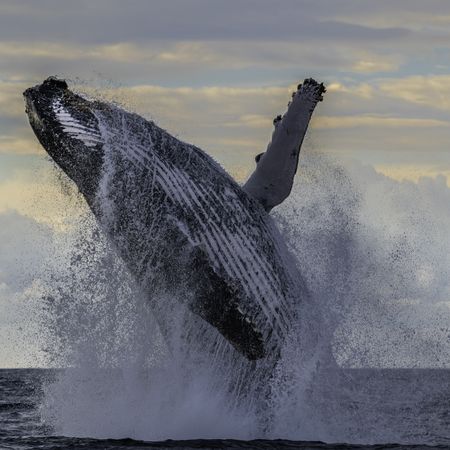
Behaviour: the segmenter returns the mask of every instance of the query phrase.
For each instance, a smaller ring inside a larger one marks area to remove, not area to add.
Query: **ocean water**
[[[339,375],[342,385],[339,412],[333,404],[334,413],[340,415],[340,426],[350,428],[366,427],[360,433],[366,432],[369,437],[375,428],[383,428],[386,435],[396,435],[399,441],[409,442],[402,444],[385,442],[372,445],[285,440],[281,439],[260,439],[244,440],[222,439],[167,440],[158,442],[128,439],[95,439],[87,437],[60,436],[43,420],[40,409],[46,385],[54,383],[63,375],[64,370],[20,369],[2,369],[0,373],[0,449],[74,449],[78,448],[93,449],[132,449],[136,448],[179,449],[375,449],[450,448],[450,371],[419,369],[343,369]],[[115,413],[107,410],[103,412],[106,417]]]

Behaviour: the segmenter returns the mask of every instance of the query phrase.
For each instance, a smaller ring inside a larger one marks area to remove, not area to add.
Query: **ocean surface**
[[[450,370],[412,369],[347,369],[342,371],[342,379],[351,380],[354,397],[352,402],[346,405],[346,420],[374,413],[372,405],[380,400],[379,393],[383,392],[384,400],[377,406],[379,417],[369,417],[366,422],[368,437],[373,435],[372,427],[399,427],[399,435],[406,433],[399,440],[409,443],[374,443],[370,445],[360,444],[312,442],[277,439],[244,441],[231,439],[186,440],[169,440],[161,442],[148,442],[129,439],[96,439],[72,436],[59,436],[41,418],[40,407],[45,385],[54,382],[63,371],[38,369],[2,369],[0,373],[0,449],[113,449],[140,449],[144,448],[161,449],[279,449],[393,449],[450,448]],[[107,416],[112,411],[103,411]],[[411,430],[408,437],[405,430]],[[382,404],[387,405],[383,410]]]

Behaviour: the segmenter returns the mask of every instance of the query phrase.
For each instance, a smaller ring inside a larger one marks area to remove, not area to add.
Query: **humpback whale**
[[[276,118],[272,140],[264,154],[258,155],[256,169],[242,188],[209,156],[196,146],[182,142],[152,122],[112,104],[74,93],[64,80],[50,77],[41,84],[26,90],[24,94],[29,122],[40,143],[55,162],[76,184],[106,235],[151,302],[155,292],[183,292],[176,297],[195,315],[215,329],[247,360],[256,360],[278,353],[287,335],[306,289],[299,273],[289,261],[289,254],[268,212],[289,195],[297,167],[301,144],[314,108],[326,90],[322,85],[309,78],[294,92],[285,116]],[[161,327],[170,327],[162,319]]]

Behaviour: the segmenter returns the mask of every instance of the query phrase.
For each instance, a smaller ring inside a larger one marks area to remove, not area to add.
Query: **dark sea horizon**
[[[391,385],[391,392],[404,392],[413,399],[417,398],[417,393],[425,386],[427,393],[422,404],[417,404],[413,407],[399,394],[396,404],[397,411],[392,411],[392,405],[385,411],[379,411],[380,415],[391,415],[399,420],[398,427],[411,430],[410,440],[406,435],[398,442],[374,442],[369,438],[370,445],[361,441],[361,437],[357,438],[359,442],[339,442],[299,441],[279,439],[238,440],[234,439],[200,439],[153,441],[133,440],[124,435],[122,439],[101,439],[83,436],[63,436],[57,435],[50,424],[43,420],[40,409],[46,383],[52,383],[65,369],[0,369],[0,449],[19,449],[23,450],[39,448],[44,450],[57,449],[250,449],[401,449],[450,448],[450,370],[442,369],[342,369],[346,376],[354,380],[355,402],[350,409],[360,408],[356,415],[366,414],[365,407],[361,402],[361,389],[367,389],[367,400],[369,402],[375,385],[381,383]],[[374,426],[383,426],[394,419],[387,417],[377,423],[372,417],[369,422]],[[358,396],[360,405],[355,407]],[[368,428],[368,436],[373,434]]]

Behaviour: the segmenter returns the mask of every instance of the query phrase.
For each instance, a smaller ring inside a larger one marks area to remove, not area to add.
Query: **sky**
[[[253,157],[264,150],[270,138],[273,118],[284,111],[293,89],[303,78],[311,77],[324,82],[328,89],[324,102],[318,106],[309,130],[304,151],[325,153],[336,159],[353,159],[397,180],[420,181],[421,177],[437,177],[450,187],[450,2],[446,0],[377,0],[284,0],[279,2],[264,0],[70,0],[0,0],[0,287],[0,336],[8,336],[17,311],[8,301],[21,297],[33,283],[32,268],[44,258],[45,244],[53,232],[64,226],[64,216],[70,213],[58,188],[49,162],[27,124],[21,92],[51,75],[63,76],[76,89],[116,101],[154,121],[181,139],[196,144],[209,153],[242,182],[253,168]],[[33,242],[33,258],[19,258],[27,248],[28,239]],[[18,360],[9,349],[8,356],[3,352],[4,364],[15,365]],[[16,274],[20,272],[24,274],[19,284]]]

